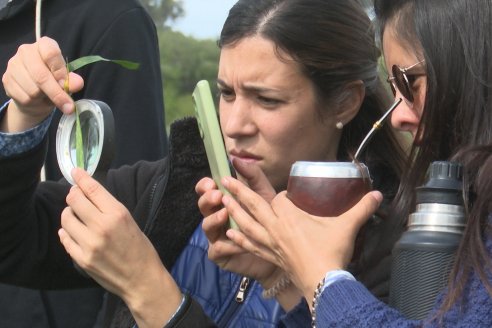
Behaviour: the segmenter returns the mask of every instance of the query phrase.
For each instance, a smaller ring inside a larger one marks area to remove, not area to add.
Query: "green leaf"
[[[78,167],[85,170],[85,163],[84,154],[83,139],[78,109],[75,106],[76,122],[76,161],[77,167]]]
[[[112,62],[130,70],[134,70],[138,69],[140,65],[139,63],[123,60],[115,60],[107,59],[97,55],[92,55],[94,56],[89,56],[81,57],[72,61],[68,65],[68,71],[72,71],[76,70],[85,66],[96,62],[103,61]]]

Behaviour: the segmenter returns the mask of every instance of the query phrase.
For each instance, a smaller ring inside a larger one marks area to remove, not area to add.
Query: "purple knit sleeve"
[[[476,273],[474,271],[468,279],[461,297],[449,311],[443,313],[439,311],[445,296],[445,290],[438,296],[433,310],[425,321],[408,320],[401,313],[385,304],[374,297],[360,282],[348,280],[340,280],[327,287],[321,295],[316,312],[316,327],[349,327],[353,328],[368,327],[393,327],[397,328],[418,327],[492,327],[492,298],[487,289]],[[492,253],[492,236],[487,236],[484,242],[490,257]],[[488,275],[488,282],[492,285],[492,273],[489,268]]]

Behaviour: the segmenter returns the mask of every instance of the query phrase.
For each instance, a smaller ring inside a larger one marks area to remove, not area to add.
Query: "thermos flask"
[[[408,228],[394,246],[391,274],[389,302],[391,306],[397,309],[410,319],[422,319],[426,317],[433,306],[438,293],[446,287],[456,252],[462,236],[465,224],[462,184],[462,166],[457,162],[433,162],[430,166],[425,184],[416,188],[416,211],[409,216]]]

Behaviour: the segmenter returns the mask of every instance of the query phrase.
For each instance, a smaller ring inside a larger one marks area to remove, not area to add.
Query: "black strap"
[[[215,328],[217,327],[213,321],[206,315],[202,308],[189,294],[184,294],[184,301],[181,307],[171,320],[163,328]]]

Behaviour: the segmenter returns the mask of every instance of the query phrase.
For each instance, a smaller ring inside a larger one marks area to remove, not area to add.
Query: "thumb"
[[[345,219],[347,223],[352,224],[355,231],[358,231],[362,226],[376,211],[379,207],[383,199],[383,195],[378,191],[371,191],[364,196],[357,204],[348,211],[341,215],[340,217]]]

